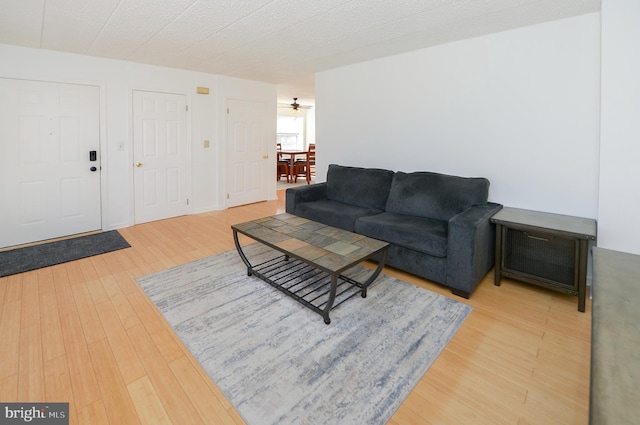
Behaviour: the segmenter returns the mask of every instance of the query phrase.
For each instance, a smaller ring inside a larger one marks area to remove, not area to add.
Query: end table
[[[546,288],[578,296],[578,311],[585,312],[588,242],[596,240],[596,221],[592,219],[521,209],[504,207],[490,219],[496,226],[495,285],[500,286],[502,277],[508,277]]]

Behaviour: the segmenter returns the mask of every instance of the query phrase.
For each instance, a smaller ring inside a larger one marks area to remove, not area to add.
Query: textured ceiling
[[[280,84],[278,94],[287,97],[313,97],[313,73],[323,70],[457,40],[601,10],[599,0],[245,0],[1,0],[0,17],[0,43],[68,52],[198,71]]]

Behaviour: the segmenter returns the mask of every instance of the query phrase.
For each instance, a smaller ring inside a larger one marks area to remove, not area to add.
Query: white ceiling
[[[313,73],[323,70],[452,41],[592,12],[600,11],[600,0],[244,0],[0,0],[0,43],[68,52],[191,70],[279,84],[279,98],[313,98]]]

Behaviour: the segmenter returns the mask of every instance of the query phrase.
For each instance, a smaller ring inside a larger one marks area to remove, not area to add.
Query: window
[[[305,135],[305,119],[304,115],[294,116],[278,115],[277,122],[277,143],[282,143],[282,150],[306,150]]]
[[[277,143],[281,143],[282,150],[302,150],[298,145],[298,133],[277,133]]]

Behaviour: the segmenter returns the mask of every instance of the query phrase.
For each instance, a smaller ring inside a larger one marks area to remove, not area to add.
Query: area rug
[[[471,311],[471,307],[383,274],[369,287],[367,297],[355,296],[331,311],[331,325],[325,325],[322,317],[255,277],[250,277],[236,250],[227,252],[137,279],[139,284],[248,425],[269,425],[385,424],[428,369]],[[263,245],[251,244],[244,251],[250,259],[270,257],[275,252]],[[372,271],[359,265],[349,276],[356,278]]]
[[[0,252],[0,277],[7,276],[84,258],[130,247],[129,243],[115,230],[104,232],[21,248]]]

